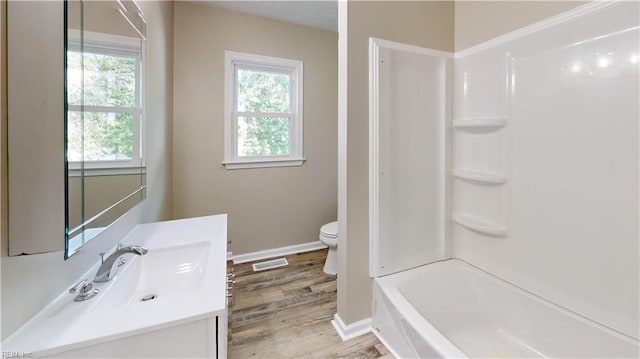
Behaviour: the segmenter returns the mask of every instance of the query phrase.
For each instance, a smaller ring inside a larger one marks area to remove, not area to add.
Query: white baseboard
[[[372,331],[372,319],[368,318],[358,321],[348,325],[344,323],[337,313],[335,313],[334,320],[330,321],[343,342],[357,337],[368,333]]]
[[[327,247],[319,241],[315,241],[306,243],[295,245],[253,252],[244,254],[234,255],[227,258],[233,260],[234,264],[244,263],[249,262],[281,256],[292,255],[290,254],[302,253],[327,248]]]

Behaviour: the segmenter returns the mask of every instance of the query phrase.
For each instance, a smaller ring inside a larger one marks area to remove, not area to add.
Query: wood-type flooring
[[[287,256],[288,266],[263,271],[253,272],[252,263],[237,264],[233,266],[236,281],[233,294],[234,302],[231,306],[230,339],[228,347],[228,355],[229,359],[263,358],[394,358],[371,332],[343,343],[330,322],[336,312],[336,276],[328,275],[322,271],[327,250],[319,250],[311,252]]]

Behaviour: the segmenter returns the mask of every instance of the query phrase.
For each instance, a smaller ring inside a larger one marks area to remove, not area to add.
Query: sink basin
[[[58,316],[73,315],[77,316],[80,312],[101,312],[111,310],[115,308],[149,302],[150,300],[142,301],[142,297],[154,296],[152,300],[165,300],[174,296],[189,295],[201,289],[206,274],[210,245],[209,241],[183,245],[152,249],[145,255],[141,256],[126,253],[127,264],[119,269],[117,276],[111,281],[103,283],[93,283],[100,292],[98,296],[83,302],[73,302],[73,295],[65,295],[58,302],[56,306],[47,311],[46,318],[52,319]]]
[[[186,245],[150,250],[146,255],[140,256],[129,255],[127,259],[131,262],[121,268],[111,288],[105,291],[104,295],[96,303],[97,307],[111,308],[123,305],[130,305],[141,302],[145,303],[150,300],[161,300],[171,296],[188,294],[201,289],[206,271],[210,245],[208,241]],[[144,297],[153,296],[155,297],[146,301],[140,301]]]

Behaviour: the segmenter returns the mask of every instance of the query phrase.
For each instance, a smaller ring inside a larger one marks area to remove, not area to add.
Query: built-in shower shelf
[[[453,121],[453,124],[455,129],[471,132],[491,132],[499,129],[505,126],[507,122],[507,119],[503,117],[479,117],[475,118],[465,118]]]
[[[467,215],[459,214],[453,214],[453,220],[455,223],[475,232],[483,234],[492,236],[501,237],[506,235],[506,228],[498,225],[486,222],[477,218],[472,217]]]
[[[507,176],[503,174],[492,173],[462,169],[453,169],[453,177],[470,182],[489,185],[497,185],[506,183],[507,179]]]

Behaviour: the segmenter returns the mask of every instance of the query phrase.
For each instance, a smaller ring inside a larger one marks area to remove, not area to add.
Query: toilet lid
[[[338,222],[336,221],[323,225],[320,230],[320,231],[323,236],[332,237],[337,237],[338,227]]]

